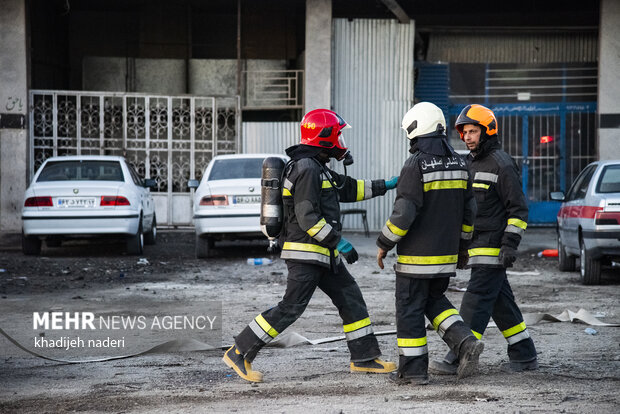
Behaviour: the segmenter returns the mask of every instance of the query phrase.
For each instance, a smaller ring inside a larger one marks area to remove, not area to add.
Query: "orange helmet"
[[[456,121],[455,126],[459,133],[462,141],[463,139],[463,125],[470,124],[479,125],[488,136],[496,135],[498,131],[497,121],[493,111],[481,105],[473,104],[465,107],[459,115]]]
[[[327,109],[317,109],[307,113],[301,121],[301,144],[306,145],[335,150],[335,157],[339,160],[343,159],[348,149],[341,135],[342,129],[351,128],[339,115],[332,111]]]

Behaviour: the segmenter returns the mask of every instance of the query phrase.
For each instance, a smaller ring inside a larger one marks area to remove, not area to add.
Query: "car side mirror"
[[[145,179],[144,183],[144,187],[149,188],[155,188],[157,187],[157,183],[155,179]]]
[[[194,189],[198,188],[200,183],[199,180],[198,180],[193,179],[189,180],[187,184],[190,189]]]
[[[558,201],[565,201],[565,197],[564,193],[560,191],[561,192],[550,192],[549,195],[551,199],[551,200]]]

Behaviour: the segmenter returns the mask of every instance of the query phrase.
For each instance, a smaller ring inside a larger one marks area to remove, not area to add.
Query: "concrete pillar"
[[[332,0],[306,0],[305,69],[305,99],[304,106],[305,112],[319,108],[331,108],[331,60],[332,16]]]
[[[27,40],[26,25],[26,9],[25,0],[2,0],[0,4],[2,11],[0,15],[0,233],[21,231],[21,206],[27,183],[28,159],[28,132],[27,128],[28,92]]]
[[[617,68],[620,68],[620,1],[614,0],[601,0],[600,9],[599,70],[598,105],[599,123],[598,128],[599,150],[599,159],[620,159],[620,72]]]

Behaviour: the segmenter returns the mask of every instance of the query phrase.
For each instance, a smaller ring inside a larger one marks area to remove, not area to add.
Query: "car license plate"
[[[92,198],[84,198],[73,197],[69,198],[57,198],[57,207],[62,208],[91,208],[95,207],[95,198],[91,197]]]
[[[261,200],[261,196],[259,195],[253,195],[249,196],[235,196],[235,203],[238,204],[260,204]]]

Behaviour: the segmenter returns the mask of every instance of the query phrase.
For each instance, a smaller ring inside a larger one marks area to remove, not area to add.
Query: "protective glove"
[[[341,255],[343,255],[349,265],[350,264],[355,263],[359,257],[358,253],[348,240],[341,238],[341,239],[337,246],[337,249]]]
[[[385,186],[387,190],[390,190],[396,188],[398,179],[399,178],[398,176],[394,176],[388,180],[385,180]]]
[[[498,257],[499,262],[502,266],[507,268],[512,266],[516,259],[516,251],[514,248],[504,245],[500,249]]]
[[[468,262],[469,257],[468,252],[468,250],[460,250],[458,253],[457,263],[456,268],[459,269],[464,269]]]

